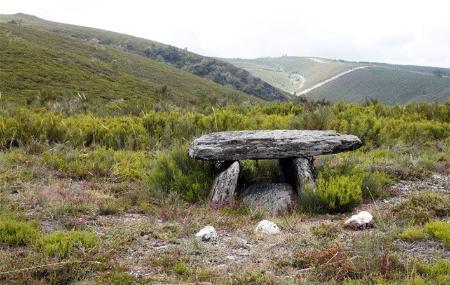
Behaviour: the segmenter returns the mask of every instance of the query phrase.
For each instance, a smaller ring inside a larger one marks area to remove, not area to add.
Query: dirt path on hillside
[[[345,75],[360,69],[368,68],[368,66],[359,66],[361,67],[356,67],[345,71],[338,74],[320,82],[316,84],[309,88],[297,93],[297,96],[304,95],[314,90],[339,78]]]

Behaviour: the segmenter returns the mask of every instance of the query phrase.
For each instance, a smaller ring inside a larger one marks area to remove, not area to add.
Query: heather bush
[[[196,202],[204,200],[210,189],[214,175],[212,166],[205,162],[196,161],[188,156],[187,146],[183,146],[169,151],[160,153],[152,162],[153,165],[152,170],[148,178],[149,191],[157,196],[162,197],[171,192],[176,192],[185,200],[189,202]]]
[[[42,236],[39,240],[36,241],[36,248],[51,256],[66,257],[76,249],[88,249],[94,247],[97,243],[97,238],[95,234],[90,232],[82,231],[58,231],[47,235]]]

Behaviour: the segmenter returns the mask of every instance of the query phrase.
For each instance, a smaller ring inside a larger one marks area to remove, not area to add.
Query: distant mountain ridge
[[[223,59],[248,71],[254,75],[293,95],[300,95],[309,99],[316,100],[324,99],[333,102],[363,102],[368,99],[375,99],[388,104],[402,104],[412,101],[445,101],[450,99],[450,69],[424,66],[402,65],[395,65],[382,63],[360,62],[353,62],[321,58],[282,56],[284,57],[248,59]]]
[[[238,68],[227,62],[214,58],[202,56],[176,47],[149,40],[118,33],[98,29],[58,23],[44,20],[37,17],[24,14],[17,14],[13,15],[0,15],[0,22],[14,22],[20,25],[42,30],[56,34],[67,36],[93,42],[101,45],[119,48],[127,52],[134,53],[155,60],[173,65],[177,68],[208,79],[220,84],[255,96],[267,100],[278,100],[282,101],[287,100],[286,94],[282,91],[262,80],[253,76],[245,70]]]

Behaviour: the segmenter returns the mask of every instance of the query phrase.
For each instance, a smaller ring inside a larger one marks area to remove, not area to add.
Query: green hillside
[[[372,98],[388,104],[405,103],[412,101],[439,101],[444,102],[450,98],[450,78],[446,77],[439,77],[429,73],[407,71],[379,66],[374,66],[350,73],[308,93],[307,97],[313,99],[325,99],[334,102],[364,102],[367,98]]]
[[[55,35],[63,36],[81,40],[88,42],[97,46],[110,47],[129,53],[156,60],[165,63],[171,64],[177,68],[211,80],[215,82],[267,100],[286,100],[285,93],[262,80],[253,76],[248,72],[223,61],[213,58],[206,57],[178,48],[153,41],[127,35],[97,29],[64,24],[48,21],[33,16],[22,14],[17,14],[13,15],[0,15],[0,22],[7,22],[23,27],[30,27],[37,30],[49,32]]]
[[[72,111],[89,110],[107,112],[137,113],[142,110],[160,108],[168,104],[183,107],[198,107],[258,100],[254,97],[165,64],[114,48],[100,45],[70,37],[10,23],[11,24],[0,24],[0,90],[4,108],[9,104],[38,106],[43,105]]]
[[[324,99],[334,102],[342,101],[349,102],[363,102],[368,98],[375,98],[387,104],[405,103],[411,101],[446,101],[450,96],[450,69],[432,67],[405,65],[394,65],[378,63],[360,62],[353,62],[315,58],[283,56],[275,58],[241,59],[225,59],[231,63],[247,70],[254,75],[259,77],[273,85],[290,93],[303,96],[310,99]]]
[[[330,60],[318,58],[314,58],[287,56],[275,58],[268,57],[253,59],[225,59],[229,62],[237,66],[245,69],[273,85],[293,94],[309,88],[325,79],[345,71],[354,67],[361,66],[362,64]]]

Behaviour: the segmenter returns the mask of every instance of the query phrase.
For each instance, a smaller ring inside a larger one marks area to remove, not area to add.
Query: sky
[[[112,0],[0,0],[0,14],[26,13],[54,21],[104,29],[133,35],[169,44],[208,56],[250,58],[287,55],[319,57],[357,61],[365,61],[450,67],[450,1],[444,0],[407,1],[399,0],[247,0],[139,0],[116,1]]]

